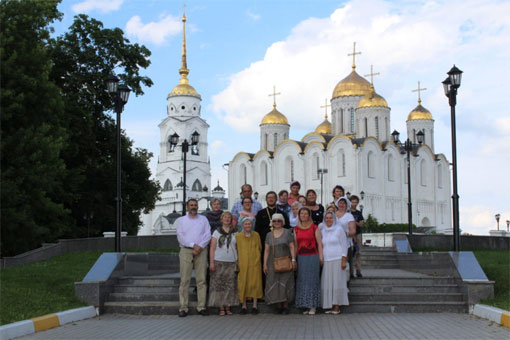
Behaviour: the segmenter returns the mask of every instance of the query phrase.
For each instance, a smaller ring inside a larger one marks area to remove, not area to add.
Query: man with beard
[[[209,314],[206,307],[206,300],[207,286],[206,282],[207,264],[207,247],[211,238],[211,230],[210,225],[206,217],[198,214],[198,201],[195,199],[190,199],[187,203],[188,214],[177,219],[175,223],[177,232],[177,237],[180,247],[179,259],[180,261],[180,272],[179,301],[180,299],[179,317],[185,317],[188,313],[189,287],[193,268],[195,271],[198,303],[197,306],[197,312],[204,316]]]

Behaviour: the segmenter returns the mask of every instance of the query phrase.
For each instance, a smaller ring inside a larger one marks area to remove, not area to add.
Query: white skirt
[[[323,309],[331,309],[333,305],[349,305],[347,282],[349,278],[349,270],[341,270],[341,259],[337,260],[325,261],[322,271],[321,284],[321,301]]]

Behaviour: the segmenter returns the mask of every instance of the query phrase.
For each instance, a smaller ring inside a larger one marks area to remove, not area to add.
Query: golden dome
[[[376,93],[372,85],[370,93],[361,98],[361,99],[358,104],[357,108],[378,107],[384,107],[389,108],[389,107],[385,99],[381,96]]]
[[[432,114],[425,108],[421,105],[421,101],[419,101],[419,103],[417,107],[412,111],[410,113],[408,116],[407,120],[433,120]]]
[[[332,130],[332,125],[326,118],[320,125],[319,124],[315,130],[315,133],[324,134],[331,134]]]
[[[274,106],[273,110],[267,114],[266,114],[262,120],[261,125],[272,124],[282,124],[289,125],[287,118],[281,113],[277,110],[276,111],[276,106]]]
[[[175,96],[186,95],[198,97],[200,98],[200,96],[192,86],[187,83],[180,83],[170,92],[168,96]]]
[[[368,81],[356,73],[354,69],[349,76],[340,81],[336,86],[333,92],[332,98],[342,97],[349,96],[363,96],[369,94],[371,85]]]

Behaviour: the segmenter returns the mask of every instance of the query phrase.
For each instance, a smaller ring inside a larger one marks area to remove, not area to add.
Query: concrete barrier
[[[505,327],[510,328],[510,312],[505,310],[494,307],[481,304],[475,304],[472,314],[482,318],[488,319]]]

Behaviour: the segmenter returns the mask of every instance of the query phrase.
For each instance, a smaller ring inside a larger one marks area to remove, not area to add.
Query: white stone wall
[[[419,131],[423,131],[425,136],[425,140],[424,144],[427,144],[434,152],[434,120],[409,120],[406,122],[407,128],[407,136],[413,143],[417,143],[416,135]]]
[[[359,96],[351,96],[347,97],[343,97],[335,98],[331,100],[332,120],[332,134],[336,135],[343,134],[349,134],[356,133],[358,127],[356,121],[356,115],[355,110],[357,107],[359,100],[363,97]],[[355,129],[351,130],[351,108],[354,112],[354,128]]]
[[[264,149],[268,151],[274,151],[276,147],[284,140],[289,138],[289,125],[283,124],[261,124],[260,127],[261,132],[260,135],[260,149],[262,150]],[[277,138],[276,139],[276,143],[274,136],[276,134]]]
[[[390,109],[383,107],[365,107],[356,109],[355,114],[358,128],[356,132],[357,138],[370,137],[375,137],[381,141],[386,141],[391,140],[390,135]],[[376,124],[376,118],[378,122]]]

